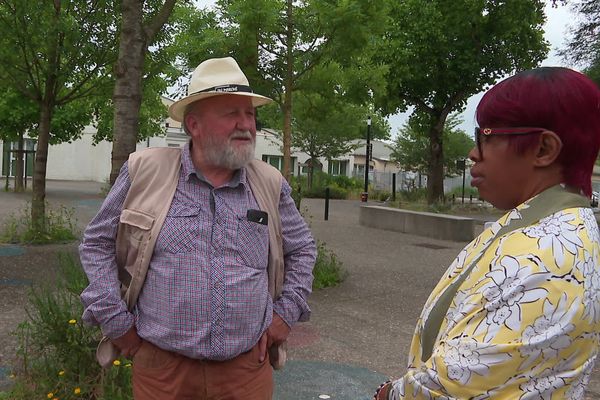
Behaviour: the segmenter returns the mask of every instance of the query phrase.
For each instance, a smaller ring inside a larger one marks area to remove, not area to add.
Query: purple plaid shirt
[[[156,244],[144,286],[132,315],[120,297],[115,256],[115,240],[119,218],[130,182],[126,163],[98,213],[88,226],[79,249],[82,264],[91,284],[80,294],[84,307],[83,321],[100,325],[104,334],[113,339],[125,334],[134,324],[140,337],[164,349],[198,359],[227,360],[251,349],[270,324],[274,310],[289,325],[308,319],[310,314],[307,298],[311,290],[313,268],[316,256],[315,243],[305,222],[297,210],[290,195],[291,189],[283,179],[279,210],[281,215],[285,269],[283,295],[273,304],[267,288],[268,226],[246,220],[247,210],[259,208],[247,182],[245,168],[237,171],[231,181],[218,188],[213,188],[193,166],[188,145],[182,149],[182,167],[176,192]]]

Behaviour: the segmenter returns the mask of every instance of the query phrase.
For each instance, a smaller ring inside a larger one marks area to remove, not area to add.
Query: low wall
[[[359,216],[359,224],[365,226],[423,236],[438,239],[456,241],[470,241],[475,238],[474,231],[475,224],[474,219],[443,214],[439,214],[424,212],[419,212],[393,208],[377,206],[361,206]]]

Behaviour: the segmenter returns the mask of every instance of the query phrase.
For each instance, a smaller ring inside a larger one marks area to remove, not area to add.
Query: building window
[[[331,175],[347,175],[348,160],[329,160],[328,163],[328,173]]]
[[[262,161],[263,161],[271,165],[276,168],[280,171],[282,171],[283,167],[283,156],[275,155],[269,155],[263,154],[262,157]],[[296,163],[296,157],[291,157],[291,170],[292,174],[294,174]]]
[[[14,151],[18,150],[18,142],[3,142],[2,173],[3,176],[14,176],[16,172],[17,160],[17,155]],[[23,156],[24,165],[23,166],[25,175],[28,177],[33,177],[34,152],[36,145],[36,141],[32,139],[24,139],[24,149],[26,152]]]

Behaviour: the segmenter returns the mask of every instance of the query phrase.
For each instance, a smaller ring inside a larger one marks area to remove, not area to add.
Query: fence
[[[400,171],[396,173],[396,191],[411,191],[418,188],[425,188],[427,185],[427,176],[423,174],[406,171]],[[376,190],[391,192],[392,188],[393,172],[370,171],[369,176],[369,184]],[[457,176],[444,179],[444,191],[448,192],[457,187],[462,187],[462,176]],[[465,179],[465,186],[469,186],[471,179],[470,175],[468,173]],[[364,175],[360,175],[355,173],[352,177],[359,179],[364,179]]]

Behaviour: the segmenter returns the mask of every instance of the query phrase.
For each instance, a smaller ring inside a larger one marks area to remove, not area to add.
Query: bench
[[[450,215],[425,212],[421,212],[378,206],[361,206],[359,214],[359,224],[364,226],[381,229],[423,236],[438,239],[456,241],[468,242],[474,239],[475,220],[469,218]]]

